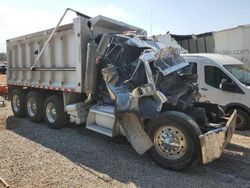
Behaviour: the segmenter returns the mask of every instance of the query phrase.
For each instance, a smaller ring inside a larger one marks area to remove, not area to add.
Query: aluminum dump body
[[[103,33],[119,33],[127,31],[136,31],[140,33],[145,32],[141,29],[103,16],[98,16],[93,18],[78,17],[73,20],[73,23],[61,26],[50,41],[38,62],[34,67],[34,70],[31,70],[31,67],[34,63],[39,53],[43,47],[46,41],[49,37],[53,29],[50,29],[7,40],[8,66],[7,76],[8,85],[18,85],[28,87],[40,88],[52,90],[58,90],[82,93],[86,91],[85,84],[87,44],[90,40]],[[91,24],[92,32],[88,26],[90,22]]]

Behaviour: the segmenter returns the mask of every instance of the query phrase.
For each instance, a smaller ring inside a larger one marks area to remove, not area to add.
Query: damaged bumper
[[[210,162],[220,157],[224,149],[230,141],[234,132],[235,128],[236,118],[236,110],[235,110],[230,117],[226,124],[226,126],[221,128],[215,129],[199,136],[201,145],[202,160],[203,164],[209,163]]]

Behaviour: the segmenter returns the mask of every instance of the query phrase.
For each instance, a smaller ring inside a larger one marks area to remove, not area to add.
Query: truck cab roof
[[[206,59],[211,60],[215,63],[222,66],[224,65],[235,64],[243,64],[243,63],[235,58],[225,55],[220,54],[204,53],[195,53],[193,54],[181,54],[182,57],[187,58],[202,58]]]

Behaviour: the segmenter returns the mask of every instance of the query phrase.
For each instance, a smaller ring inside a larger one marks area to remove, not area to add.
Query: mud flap
[[[129,113],[125,112],[120,114],[119,113],[118,118],[119,122],[124,130],[126,134],[126,136],[128,140],[131,144],[137,153],[141,155],[143,154],[153,146],[153,144],[150,138],[144,130],[142,126],[142,124],[140,120],[134,113]]]

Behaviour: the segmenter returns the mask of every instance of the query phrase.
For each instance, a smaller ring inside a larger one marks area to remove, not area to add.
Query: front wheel
[[[187,167],[191,165],[198,159],[200,151],[200,144],[197,132],[195,129],[199,129],[191,124],[186,120],[184,118],[173,115],[166,115],[163,117],[158,119],[150,125],[151,129],[150,128],[149,135],[152,140],[154,145],[149,151],[150,155],[152,156],[155,161],[165,168],[167,168],[175,170],[179,170]]]

